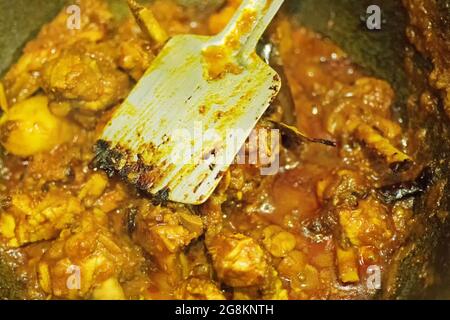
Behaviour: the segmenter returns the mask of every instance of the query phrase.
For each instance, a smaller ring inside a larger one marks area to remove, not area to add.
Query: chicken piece
[[[350,209],[342,208],[338,209],[339,221],[345,235],[352,244],[356,246],[367,245],[374,246],[378,248],[385,246],[393,240],[394,230],[386,208],[377,200],[371,197],[367,198],[369,199],[360,200],[357,209]]]
[[[17,242],[15,238],[15,235],[16,223],[13,215],[6,213],[1,213],[0,216],[0,235],[1,235],[7,239],[12,239],[8,241],[11,246],[12,245]]]
[[[30,180],[32,180],[31,184],[38,180],[40,185],[42,185],[56,182],[65,183],[73,182],[77,179],[76,174],[78,165],[80,161],[82,150],[78,145],[66,143],[58,146],[48,152],[39,153],[34,155],[29,161],[23,180],[26,184]],[[80,134],[76,137],[79,138]]]
[[[106,213],[110,212],[119,208],[123,204],[127,201],[129,196],[127,192],[127,188],[124,184],[118,183],[111,188],[108,188],[102,195],[101,197],[97,199],[95,203],[96,207],[102,211]],[[133,222],[135,221],[130,221]]]
[[[226,300],[223,294],[215,284],[209,280],[202,279],[196,278],[190,278],[182,282],[182,284],[175,289],[175,295],[176,299],[185,300]]]
[[[120,282],[128,280],[141,268],[144,260],[139,251],[126,238],[119,238],[111,233],[108,229],[108,220],[106,215],[97,209],[92,212],[87,212],[82,215],[75,225],[63,231],[57,240],[53,241],[50,247],[41,258],[37,266],[39,283],[43,291],[54,297],[67,299],[86,298],[107,299],[105,298],[123,299],[125,295],[122,290]]]
[[[369,184],[366,178],[361,171],[345,169],[338,169],[337,172],[334,172],[320,182],[322,190],[320,190],[322,203],[331,207],[330,209],[334,210],[336,208],[354,208],[358,206],[358,201],[366,195],[369,191]],[[329,229],[334,229],[332,221],[330,221]]]
[[[288,291],[283,288],[283,284],[279,276],[277,271],[273,267],[269,267],[269,272],[262,290],[262,298],[266,300],[288,300]]]
[[[148,68],[151,62],[155,57],[149,47],[148,43],[141,39],[135,38],[129,38],[129,34],[124,34],[124,39],[120,41],[120,54],[118,62],[118,66],[125,70],[135,81],[138,81]]]
[[[287,256],[283,258],[279,264],[278,263],[277,269],[282,276],[292,278],[291,281],[301,273],[303,272],[306,265],[306,258],[305,254],[300,251],[295,250],[290,252]]]
[[[5,239],[8,247],[18,247],[30,243],[54,238],[58,236],[59,232],[75,221],[76,216],[81,213],[82,209],[78,200],[67,191],[56,189],[52,189],[45,195],[17,192],[12,194],[9,207],[4,211],[0,213],[0,236]]]
[[[113,277],[106,280],[93,290],[92,299],[97,300],[124,300],[125,296],[124,292],[117,278]]]
[[[133,239],[149,253],[164,272],[172,273],[174,277],[181,276],[182,272],[179,261],[179,253],[190,244],[193,240],[198,238],[203,232],[203,224],[201,218],[191,213],[183,206],[166,207],[154,206],[147,202],[144,202],[140,209],[135,221],[135,230],[133,233]]]
[[[263,239],[262,241],[265,247],[273,256],[278,257],[283,257],[287,255],[291,251],[295,248],[296,244],[296,240],[294,236],[290,233],[285,231],[280,227],[275,225],[267,226],[263,231]]]
[[[331,92],[326,107],[325,126],[330,133],[336,136],[354,136],[361,141],[374,150],[387,161],[387,163],[397,170],[399,164],[411,163],[412,159],[393,145],[399,141],[401,129],[399,125],[391,120],[391,116],[390,107],[393,100],[394,94],[389,84],[383,81],[370,78],[359,78],[353,86],[344,87],[338,94]]]
[[[418,51],[430,60],[433,64],[433,69],[429,76],[429,83],[436,89],[441,91],[445,111],[449,117],[450,115],[450,42],[449,19],[450,15],[448,9],[450,4],[446,1],[407,0],[403,0],[403,3],[408,12],[410,25],[407,28],[406,33],[410,41],[414,44]]]
[[[128,76],[120,70],[116,64],[120,55],[120,37],[116,38],[110,37],[112,15],[103,0],[83,0],[78,3],[82,12],[80,30],[72,30],[67,27],[68,16],[64,9],[50,24],[43,27],[38,37],[27,45],[24,54],[5,76],[4,83],[9,101],[13,103],[23,100],[32,95],[39,89],[43,89],[49,96],[51,110],[63,115],[72,109],[88,112],[101,110],[116,104],[126,96],[130,87]],[[140,50],[139,55],[132,59],[142,58],[144,65],[148,60],[144,50]]]
[[[311,290],[311,291],[315,290],[320,289],[321,284],[320,281],[320,276],[319,272],[317,268],[309,264],[308,263],[305,267],[302,280],[302,287],[306,290]]]
[[[268,269],[267,277],[266,277],[263,285],[256,287],[241,287],[233,289],[233,300],[254,300],[258,299],[269,300],[289,300],[288,291],[283,287],[283,283],[277,272],[271,265]]]
[[[373,115],[389,120],[391,116],[390,107],[393,101],[394,93],[388,83],[384,81],[371,78],[360,78],[355,82],[353,86],[344,86],[338,93],[334,92],[330,92],[330,96],[324,101],[329,101],[325,109],[326,113],[325,121],[327,130],[333,134],[351,133],[354,128],[347,126],[348,119],[355,114],[362,122],[377,126],[377,123],[373,121]],[[394,122],[391,126],[398,126]]]
[[[281,260],[277,267],[278,271],[282,277],[289,280],[290,288],[290,294],[298,298],[304,299],[309,297],[308,293],[317,291],[318,289],[322,289],[320,275],[318,270],[310,264],[308,264],[307,257],[302,251],[294,250]]]
[[[184,278],[192,278],[213,279],[213,272],[212,267],[210,262],[210,258],[207,252],[205,245],[203,241],[197,241],[191,244],[184,252],[185,263],[186,265],[185,269]]]
[[[0,141],[7,151],[15,155],[23,157],[31,156],[44,151],[49,151],[58,145],[67,142],[71,140],[76,130],[74,126],[65,120],[58,118],[51,114],[48,108],[48,99],[44,96],[36,96],[15,105],[6,112],[0,120]]]
[[[111,58],[95,54],[95,48],[85,47],[77,45],[62,52],[59,57],[50,61],[44,65],[42,76],[42,85],[44,90],[51,98],[55,103],[68,102],[71,107],[85,111],[95,111],[102,110],[115,104],[124,99],[129,91],[130,83],[127,75],[117,69]]]
[[[355,207],[358,203],[358,199],[368,191],[367,182],[364,176],[360,173],[361,172],[343,169],[337,171],[335,175],[330,177],[332,181],[326,181],[326,185],[322,193],[322,201],[326,202],[326,201],[330,200],[333,206]]]
[[[219,279],[229,286],[235,287],[262,286],[265,282],[265,278],[269,270],[268,262],[263,249],[259,246],[257,242],[251,238],[239,233],[234,234],[230,232],[222,232],[211,239],[207,240],[207,248],[212,258],[213,265]]]
[[[76,3],[80,6],[81,13],[80,30],[67,28],[67,22],[70,14],[63,9],[56,18],[50,23],[43,27],[36,38],[28,43],[24,49],[24,53],[19,60],[8,72],[4,78],[4,83],[8,100],[12,104],[22,101],[33,95],[40,87],[42,67],[51,59],[58,57],[63,49],[71,46],[80,42],[87,42],[96,43],[106,38],[107,35],[110,30],[111,21],[113,17],[107,6],[106,2],[102,0],[82,0]]]
[[[104,192],[105,190],[108,185],[108,180],[105,173],[93,173],[89,178],[89,179],[84,185],[80,191],[78,197],[81,200],[88,198],[92,198],[96,199],[100,197]]]

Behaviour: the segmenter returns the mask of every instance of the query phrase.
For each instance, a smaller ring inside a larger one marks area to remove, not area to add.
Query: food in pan
[[[7,276],[14,279],[14,290],[20,298],[39,299],[330,299],[369,298],[378,291],[373,281],[374,272],[384,273],[389,267],[392,257],[403,245],[416,219],[413,213],[413,197],[428,189],[434,172],[415,157],[421,132],[402,128],[391,112],[395,92],[388,82],[367,75],[338,47],[329,40],[300,25],[283,12],[274,20],[264,40],[275,48],[286,76],[285,87],[254,129],[281,128],[280,169],[275,175],[262,175],[260,164],[234,164],[227,170],[214,194],[202,205],[185,205],[150,196],[110,172],[105,172],[94,146],[105,125],[156,56],[160,47],[149,39],[132,17],[117,23],[104,0],[81,0],[81,30],[69,30],[66,25],[68,12],[62,12],[26,45],[22,55],[2,79],[0,90],[2,114],[0,120],[0,142],[3,149],[0,165],[0,257],[11,270]],[[159,0],[149,5],[168,35],[191,33],[211,35],[221,31],[239,5],[240,0],[229,0],[213,14],[204,14],[166,0]],[[287,94],[292,94],[293,105],[289,105]]]

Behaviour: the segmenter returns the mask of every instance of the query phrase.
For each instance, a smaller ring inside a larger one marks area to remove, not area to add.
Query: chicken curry
[[[424,191],[432,174],[416,160],[418,133],[403,129],[390,111],[395,93],[387,81],[367,76],[343,51],[329,40],[301,26],[282,13],[273,22],[264,40],[276,47],[286,75],[285,83],[292,95],[294,108],[288,107],[282,94],[273,102],[255,129],[287,122],[306,135],[334,142],[326,144],[308,140],[293,144],[288,134],[284,135],[280,152],[280,170],[275,175],[262,175],[258,164],[232,165],[211,197],[202,205],[190,206],[152,198],[94,164],[96,139],[111,116],[149,66],[160,48],[148,38],[132,17],[117,22],[103,0],[81,0],[81,29],[71,30],[66,27],[67,13],[63,11],[26,45],[22,55],[1,80],[0,97],[0,141],[3,151],[0,160],[0,254],[17,276],[22,298],[35,299],[342,299],[371,297],[378,291],[371,278],[377,269],[383,276],[393,255],[402,245],[414,220],[410,195]],[[186,33],[215,34],[224,27],[239,4],[240,0],[229,0],[213,14],[201,13],[166,0],[157,0],[150,5],[157,19],[169,35]],[[396,184],[399,176],[411,182],[401,188]]]

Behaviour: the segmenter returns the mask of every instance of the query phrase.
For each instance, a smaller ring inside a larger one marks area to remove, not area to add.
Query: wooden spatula
[[[94,165],[112,175],[117,173],[131,183],[160,199],[192,204],[200,204],[208,198],[242,146],[253,128],[280,89],[280,79],[276,72],[261,60],[255,53],[256,44],[282,4],[284,0],[244,0],[226,28],[218,36],[211,37],[188,35],[179,35],[170,39],[123,104],[116,110],[97,143]]]

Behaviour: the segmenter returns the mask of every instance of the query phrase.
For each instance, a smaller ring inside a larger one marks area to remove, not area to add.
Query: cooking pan
[[[383,275],[382,287],[373,298],[394,299],[427,298],[450,298],[450,290],[446,289],[450,283],[450,228],[448,215],[450,202],[450,187],[448,183],[450,176],[450,123],[444,111],[444,104],[439,93],[428,85],[427,76],[433,68],[432,64],[426,57],[422,57],[408,41],[406,35],[406,29],[409,22],[408,14],[400,1],[384,0],[287,0],[284,10],[295,17],[301,24],[329,38],[343,48],[354,62],[362,67],[367,74],[387,80],[396,91],[396,100],[393,107],[395,116],[405,129],[423,130],[426,134],[420,144],[416,158],[428,165],[433,172],[432,185],[428,190],[414,199],[414,211],[420,227],[413,229],[404,245],[395,255],[388,270]],[[23,45],[35,35],[43,24],[51,20],[68,2],[64,0],[0,0],[0,11],[2,15],[0,22],[0,76],[20,55]],[[16,278],[0,250],[0,298],[21,298],[20,280]],[[434,18],[442,22],[433,26],[450,41],[450,28],[445,29],[450,23],[450,0],[436,0],[441,9]],[[367,7],[374,4],[382,8],[382,24],[380,30],[370,30],[366,27]],[[438,108],[426,112],[418,103],[420,95],[425,89],[433,93],[439,99]],[[220,5],[222,1],[178,0],[185,6],[203,6],[202,10],[208,10]],[[109,0],[114,13],[119,19],[128,13],[123,0]],[[406,57],[412,63],[414,72],[404,66]]]

